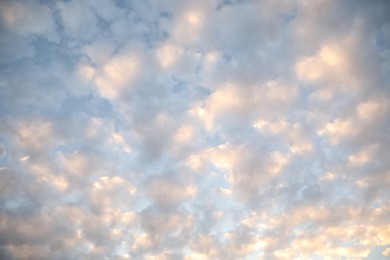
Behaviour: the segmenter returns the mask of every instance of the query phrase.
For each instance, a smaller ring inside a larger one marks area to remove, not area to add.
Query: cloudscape
[[[0,4],[0,259],[147,259],[152,260],[231,259],[390,259],[390,2],[386,0],[182,0],[2,0]]]

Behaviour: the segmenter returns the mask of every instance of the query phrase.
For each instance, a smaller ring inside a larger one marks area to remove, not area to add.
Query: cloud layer
[[[0,1],[0,259],[348,259],[382,259],[390,256],[390,136],[390,7],[387,1],[282,0],[168,1],[90,1],[15,1]]]

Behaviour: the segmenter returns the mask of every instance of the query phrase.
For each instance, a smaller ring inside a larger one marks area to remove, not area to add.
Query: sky
[[[215,259],[390,259],[390,2],[385,0],[275,0],[57,0],[2,0],[0,8],[0,259],[133,259],[166,260]]]

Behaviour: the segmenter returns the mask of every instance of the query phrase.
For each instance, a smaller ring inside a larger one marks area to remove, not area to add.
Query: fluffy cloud
[[[390,105],[389,101],[390,41],[389,4],[385,1],[308,1],[304,0],[196,1],[55,1],[4,1],[0,3],[0,65],[0,258],[9,259],[211,259],[336,259],[376,259],[390,256],[389,190],[390,178],[389,148]]]

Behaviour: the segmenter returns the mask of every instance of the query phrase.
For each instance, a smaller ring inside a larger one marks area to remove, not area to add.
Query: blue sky
[[[119,0],[23,1],[0,1],[0,259],[354,259],[385,259],[390,257],[390,99],[390,7],[388,1],[284,0],[255,0],[143,1]]]

